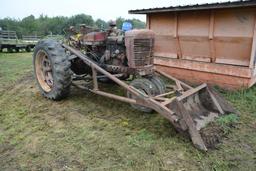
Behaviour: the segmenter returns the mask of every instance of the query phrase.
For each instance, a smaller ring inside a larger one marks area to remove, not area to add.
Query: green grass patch
[[[236,125],[237,124],[238,124],[239,119],[238,115],[234,114],[228,114],[230,115],[225,115],[218,118],[216,120],[217,125],[221,127],[224,131],[224,133],[228,133],[230,130],[231,129],[235,127]]]
[[[20,79],[25,75],[32,72],[32,53],[0,53],[0,80],[1,84],[0,85],[0,89],[9,85]]]
[[[216,120],[219,125],[224,125],[222,126],[232,124],[234,123],[237,123],[239,119],[239,117],[235,114],[228,114],[230,115],[225,115],[220,117]]]
[[[168,121],[156,113],[146,114],[132,109],[130,105],[86,92],[82,90],[72,89],[71,95],[67,99],[57,102],[50,101],[41,96],[32,75],[32,53],[0,53],[0,131],[0,170],[101,170],[192,170],[224,171],[229,170],[254,170],[256,166],[255,162],[256,140],[256,86],[246,90],[231,92],[219,90],[241,113],[239,117],[233,114],[221,117],[215,122],[222,126],[238,123],[235,129],[227,135],[217,149],[204,153],[194,148],[189,140],[177,133]],[[118,86],[104,84],[105,89],[125,94]]]

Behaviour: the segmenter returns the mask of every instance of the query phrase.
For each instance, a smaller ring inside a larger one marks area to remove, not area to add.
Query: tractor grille
[[[136,67],[142,66],[149,65],[153,63],[152,51],[153,43],[153,39],[134,39],[134,62]]]

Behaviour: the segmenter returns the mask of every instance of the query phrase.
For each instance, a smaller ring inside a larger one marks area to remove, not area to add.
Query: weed
[[[228,114],[230,115],[225,115],[220,117],[215,120],[217,121],[215,121],[218,126],[224,131],[224,135],[230,133],[230,132],[232,129],[232,128],[236,127],[236,124],[238,124],[239,118],[237,114]]]

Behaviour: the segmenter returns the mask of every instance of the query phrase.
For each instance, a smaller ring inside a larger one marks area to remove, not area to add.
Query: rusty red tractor
[[[64,98],[69,94],[71,85],[86,90],[96,94],[125,102],[130,103],[132,107],[145,112],[150,112],[154,110],[170,121],[177,131],[183,133],[190,137],[195,147],[205,151],[219,140],[217,135],[206,135],[202,131],[204,127],[221,115],[235,113],[234,108],[215,91],[205,84],[203,84],[195,88],[165,73],[154,68],[153,61],[154,33],[146,29],[123,32],[119,30],[113,29],[106,31],[102,31],[90,29],[84,29],[83,33],[72,33],[65,41],[61,42],[53,40],[41,40],[35,47],[33,59],[35,77],[42,95],[53,100],[60,100]],[[123,88],[126,92],[126,96],[122,96],[100,90],[99,81],[116,84]]]

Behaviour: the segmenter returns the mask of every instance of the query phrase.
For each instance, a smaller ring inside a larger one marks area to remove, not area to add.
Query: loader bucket
[[[207,151],[207,149],[211,147],[216,143],[218,143],[219,139],[218,130],[215,131],[216,135],[207,135],[202,132],[206,126],[220,116],[232,113],[237,113],[233,107],[222,97],[215,91],[211,88],[206,85],[207,84],[203,84],[195,88],[190,89],[186,91],[176,98],[176,100],[171,103],[168,107],[171,108],[180,119],[180,126],[183,130],[188,132],[193,143],[196,147],[202,150]]]

